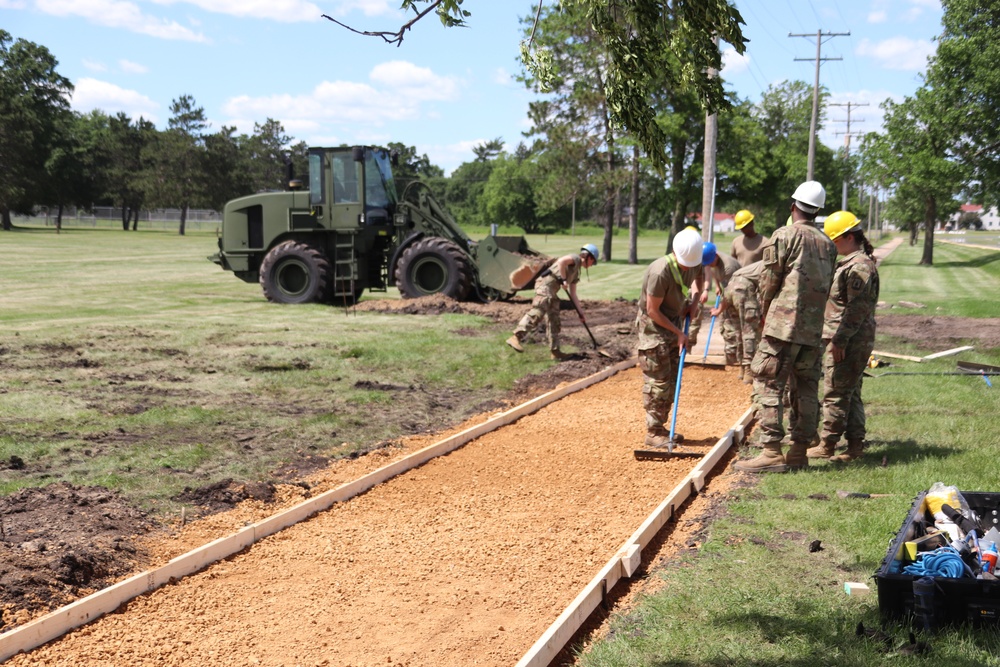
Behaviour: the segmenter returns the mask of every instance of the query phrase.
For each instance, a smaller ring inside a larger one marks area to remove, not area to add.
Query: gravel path
[[[643,436],[639,372],[633,368],[569,397],[263,541],[248,550],[170,586],[133,600],[118,611],[31,653],[11,658],[9,665],[139,666],[240,665],[434,666],[513,665],[692,466],[697,459],[637,463],[631,453]],[[748,404],[749,388],[737,381],[735,372],[692,367],[685,369],[678,424],[691,446],[707,450],[741,416]]]

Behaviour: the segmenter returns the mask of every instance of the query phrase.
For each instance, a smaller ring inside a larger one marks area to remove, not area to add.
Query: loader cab
[[[388,151],[369,147],[341,147],[337,148],[315,148],[309,150],[309,179],[310,205],[313,215],[329,228],[341,229],[391,225],[396,202],[396,196]]]

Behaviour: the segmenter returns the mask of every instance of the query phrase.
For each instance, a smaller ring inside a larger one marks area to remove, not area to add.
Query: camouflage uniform
[[[738,364],[737,347],[739,341],[736,332],[739,325],[738,315],[736,309],[724,308],[721,314],[721,321],[720,328],[725,344],[724,350],[727,364],[734,365]],[[722,294],[734,275],[740,268],[740,264],[734,257],[718,255],[718,260],[722,263],[721,267],[713,265],[711,269],[711,274],[717,285],[718,292]]]
[[[795,388],[790,426],[792,444],[785,461],[790,467],[806,466],[805,449],[816,437],[819,411],[818,384],[821,375],[822,335],[826,305],[837,259],[837,250],[833,242],[808,219],[789,226],[778,228],[765,246],[760,282],[760,306],[765,315],[761,339],[751,365],[755,389],[760,405],[759,443],[766,451],[781,453],[781,441],[784,436],[782,395],[790,377],[794,378]]]
[[[555,274],[550,273],[535,280],[535,293],[530,310],[522,317],[514,331],[514,335],[519,341],[523,341],[529,331],[533,331],[544,319],[546,323],[550,350],[555,351],[560,350],[559,335],[561,331],[559,290],[562,285]],[[579,282],[582,260],[579,254],[572,256],[572,263],[567,266],[565,285],[575,284]]]
[[[756,234],[752,237],[748,237],[744,234],[740,233],[741,234],[734,238],[731,247],[731,256],[737,259],[741,266],[747,266],[762,259],[764,246],[769,239],[765,236],[760,234]]]
[[[724,309],[722,334],[726,344],[727,363],[740,365],[745,375],[749,373],[748,367],[755,353],[761,334],[759,297],[759,277],[763,264],[759,261],[737,270],[725,288],[722,305]],[[733,363],[729,361],[731,349],[734,359]]]
[[[844,258],[838,263],[826,309],[826,317],[822,339],[845,349],[845,358],[837,364],[828,350],[823,359],[824,376],[823,421],[821,439],[831,453],[843,434],[849,443],[855,443],[859,449],[866,433],[864,407],[861,395],[863,373],[874,347],[876,330],[875,311],[879,295],[879,277],[874,260],[860,250]]]
[[[657,325],[646,312],[646,295],[664,298],[659,311],[683,332],[685,314],[690,306],[688,289],[702,274],[702,267],[686,268],[676,263],[675,257],[671,254],[653,261],[645,272],[639,301],[636,322],[638,333],[638,361],[644,377],[643,396],[643,406],[645,410],[647,430],[650,435],[670,435],[665,427],[672,407],[679,363],[678,339],[674,333]],[[683,284],[678,283],[671,269],[670,262],[674,263]]]

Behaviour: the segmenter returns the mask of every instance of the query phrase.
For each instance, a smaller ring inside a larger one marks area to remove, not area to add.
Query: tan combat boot
[[[777,472],[786,472],[788,468],[785,463],[785,459],[781,452],[781,447],[780,443],[766,443],[761,454],[755,458],[747,460],[738,461],[734,466],[735,470],[754,473]]]
[[[550,350],[551,357],[553,360],[562,361],[572,359],[574,355],[563,353],[559,348]]]
[[[753,375],[750,370],[750,366],[745,364],[742,368],[741,380],[742,380],[744,384],[753,385]]]
[[[864,441],[855,441],[848,441],[848,443],[846,451],[837,455],[833,455],[828,459],[832,462],[850,462],[854,460],[859,459],[863,456]]]
[[[831,442],[816,440],[814,446],[805,451],[807,458],[818,459],[824,458],[827,459],[834,455],[835,449],[835,443]]]
[[[506,344],[518,352],[523,352],[523,348],[517,335],[514,334],[506,340]]]
[[[808,467],[807,448],[807,443],[798,443],[792,442],[785,456],[785,462],[789,470],[800,470]]]

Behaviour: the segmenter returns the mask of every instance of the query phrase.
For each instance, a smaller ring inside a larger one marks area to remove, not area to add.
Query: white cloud
[[[127,73],[140,74],[144,74],[148,72],[148,68],[146,66],[123,59],[120,59],[118,63],[121,70]]]
[[[329,13],[341,17],[358,10],[366,16],[381,16],[397,14],[399,2],[395,0],[391,3],[387,0],[337,0],[333,10]]]
[[[82,78],[75,82],[75,87],[71,100],[72,107],[76,110],[85,113],[97,108],[112,116],[120,111],[135,119],[141,116],[155,123],[157,119],[156,112],[161,106],[148,97],[136,91],[124,89],[111,83],[90,78]]]
[[[749,55],[737,53],[733,48],[724,48],[721,55],[723,67],[721,73],[723,77],[730,77],[738,75],[748,70],[750,59]]]
[[[381,84],[402,94],[413,96],[417,101],[434,100],[446,101],[456,99],[458,90],[458,83],[455,78],[436,75],[430,68],[419,67],[407,61],[391,61],[374,66],[369,76],[374,83]]]
[[[926,40],[915,40],[904,37],[893,37],[875,43],[867,39],[861,40],[855,50],[856,55],[869,57],[874,59],[887,69],[909,71],[922,71],[926,66],[927,58],[935,53],[936,47],[933,42]]]
[[[887,12],[884,10],[877,10],[879,11],[874,11],[869,14],[867,19],[868,23],[877,24],[883,23],[887,20],[888,16]]]
[[[493,82],[499,85],[504,86],[511,85],[514,80],[511,74],[503,67],[498,67],[494,70],[493,77]]]
[[[232,16],[284,22],[314,21],[320,19],[323,12],[316,4],[302,0],[152,0],[157,4],[165,5],[184,4],[190,4],[208,12]]]
[[[446,145],[433,145],[427,146],[426,153],[432,164],[440,166],[445,170],[446,175],[450,175],[453,170],[463,163],[471,161],[474,157],[473,148],[493,139],[480,138],[471,140],[465,140]],[[505,144],[505,150],[513,148]]]
[[[83,60],[82,63],[85,68],[91,71],[97,72],[101,72],[106,71],[107,67],[102,63],[94,61],[87,60]]]
[[[157,18],[143,13],[137,5],[132,2],[120,0],[36,0],[36,5],[39,10],[50,15],[65,17],[79,16],[86,19],[92,23],[108,27],[125,29],[134,32],[159,38],[185,41],[206,42],[205,36],[189,29],[173,21]]]
[[[5,9],[25,9],[27,3],[23,0],[0,0],[0,8]]]

